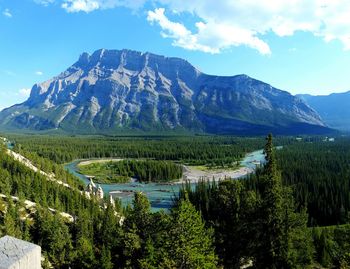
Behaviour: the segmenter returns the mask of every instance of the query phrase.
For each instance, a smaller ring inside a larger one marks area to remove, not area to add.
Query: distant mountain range
[[[287,92],[275,88],[270,85],[244,75],[225,77],[204,74],[183,59],[166,57],[153,54],[127,50],[109,50],[101,49],[91,55],[83,52],[78,61],[61,74],[45,82],[33,86],[29,99],[21,104],[17,104],[0,112],[0,129],[12,131],[39,131],[58,130],[68,133],[77,133],[84,134],[101,133],[116,134],[126,132],[181,132],[223,134],[265,134],[269,132],[280,134],[324,133],[330,131],[315,111],[303,101]]]
[[[315,109],[324,121],[327,126],[333,128],[346,131],[350,131],[350,91],[343,93],[334,93],[329,95],[321,96],[315,96],[304,94],[298,96],[310,105],[314,109]]]

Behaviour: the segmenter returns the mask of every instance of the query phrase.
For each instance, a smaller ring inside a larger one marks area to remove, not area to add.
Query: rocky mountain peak
[[[5,110],[0,114],[0,127],[37,130],[57,128],[61,130],[88,133],[111,133],[126,130],[158,131],[177,130],[196,132],[223,133],[265,133],[269,131],[284,132],[301,132],[317,130],[324,130],[323,123],[318,114],[299,99],[266,83],[254,79],[244,74],[230,77],[208,75],[200,72],[186,60],[130,50],[112,50],[100,49],[91,54],[83,53],[74,64],[61,74],[45,82],[34,85],[29,99],[25,102]]]
[[[111,69],[115,70],[123,68],[132,71],[140,71],[146,68],[157,70],[171,69],[175,71],[183,71],[182,69],[193,72],[200,73],[197,69],[193,67],[190,63],[185,60],[179,58],[173,57],[167,57],[150,53],[148,52],[144,53],[136,51],[130,50],[111,50],[101,49],[96,51],[91,55],[85,52],[80,56],[78,61],[72,67],[80,68],[86,71],[87,70],[98,67],[102,69]]]

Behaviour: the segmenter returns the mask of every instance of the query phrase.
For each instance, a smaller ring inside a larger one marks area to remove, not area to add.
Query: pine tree
[[[48,228],[49,230],[47,231],[48,237],[44,239],[48,241],[49,257],[55,267],[59,268],[70,265],[73,258],[74,258],[73,249],[71,242],[71,236],[68,228],[65,224],[61,216],[57,214],[53,216],[53,220]]]
[[[99,264],[99,268],[108,269],[112,269],[113,267],[113,263],[111,261],[111,253],[109,249],[103,245],[101,254],[101,258]]]
[[[148,229],[151,219],[151,214],[150,210],[151,206],[147,196],[140,192],[136,192],[134,196],[133,204],[133,208],[129,214],[128,218],[125,224],[127,227],[131,222],[132,226],[133,226],[137,228],[139,236],[143,239],[145,240],[147,239],[147,235]]]
[[[267,138],[267,142],[264,150],[266,163],[260,176],[261,196],[261,204],[259,210],[260,216],[258,217],[257,226],[258,231],[256,255],[256,268],[285,268],[302,267],[311,263],[312,257],[311,236],[307,228],[307,214],[305,209],[299,213],[297,212],[292,193],[290,188],[282,186],[282,180],[281,175],[277,168],[277,164],[275,156],[275,150],[272,141],[271,133]]]
[[[93,268],[94,266],[95,257],[92,244],[87,238],[83,237],[82,237],[78,239],[76,248],[77,250],[77,256],[74,264],[76,269],[77,268]]]
[[[18,208],[13,204],[12,199],[9,195],[8,200],[8,204],[7,211],[4,218],[4,234],[12,236],[17,238],[21,238],[22,236],[21,230],[19,226],[20,219],[19,218],[18,212]]]
[[[256,266],[259,268],[264,268],[279,269],[285,267],[284,261],[287,254],[285,252],[283,241],[283,218],[282,195],[281,177],[277,169],[274,149],[272,141],[272,135],[268,134],[267,141],[264,150],[266,163],[263,169],[263,174],[261,178],[262,182],[261,203],[261,211],[260,209],[261,216],[259,226],[260,226],[258,248],[256,260]]]
[[[200,214],[190,202],[186,199],[179,202],[178,206],[171,213],[172,223],[167,240],[165,242],[165,251],[161,267],[166,268],[216,268],[217,258],[214,251],[213,244],[213,235],[212,230],[205,229],[205,224]]]
[[[145,243],[148,238],[149,231],[151,227],[151,222],[150,203],[145,195],[140,192],[136,192],[134,196],[133,207],[128,209],[127,216],[123,226],[124,230],[123,239],[123,255],[125,259],[125,267],[137,267],[139,260],[143,258],[144,252]]]

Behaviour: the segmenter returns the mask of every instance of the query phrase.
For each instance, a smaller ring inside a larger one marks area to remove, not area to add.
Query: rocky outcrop
[[[25,268],[32,269],[41,269],[41,247],[37,245],[9,236],[5,236],[0,239],[0,268],[5,269]]]

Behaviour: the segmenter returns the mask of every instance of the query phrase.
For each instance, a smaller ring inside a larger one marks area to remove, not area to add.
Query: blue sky
[[[292,93],[326,94],[332,92],[343,92],[350,89],[350,0],[255,0],[237,1],[221,0],[217,1],[207,0],[82,0],[0,0],[0,109],[25,100],[33,84],[47,80],[63,71],[76,61],[82,52],[92,52],[100,48],[115,49],[125,48],[184,58],[205,73],[221,75],[232,75],[244,73]]]

